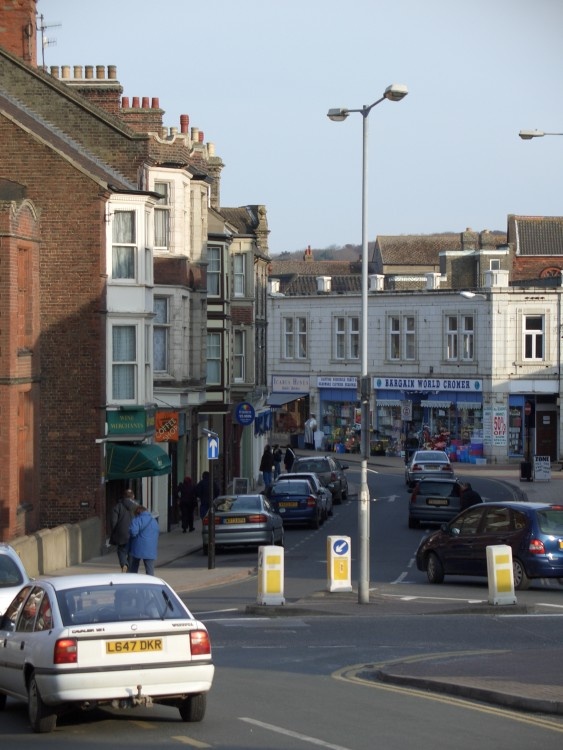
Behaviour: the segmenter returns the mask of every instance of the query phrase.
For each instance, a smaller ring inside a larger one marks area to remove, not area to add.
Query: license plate
[[[296,502],[280,502],[279,505],[279,507],[286,508],[291,508],[298,507],[298,503]]]
[[[231,518],[227,518],[223,519],[223,523],[230,524],[244,524],[247,520],[243,517],[237,518],[239,517],[233,517]]]
[[[446,498],[427,498],[426,503],[428,504],[426,505],[437,506],[446,506],[449,504],[449,500]]]
[[[106,643],[106,654],[115,654],[139,652],[148,652],[163,651],[163,644],[162,639],[158,638],[152,639],[138,639],[130,640],[108,641]]]
[[[559,549],[563,550],[563,541],[561,538],[559,541]]]

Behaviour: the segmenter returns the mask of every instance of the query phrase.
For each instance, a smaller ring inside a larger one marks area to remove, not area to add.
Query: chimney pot
[[[215,144],[211,142],[210,142],[207,144],[208,154],[209,157],[214,157],[215,155]]]
[[[199,129],[195,127],[192,127],[191,130],[191,137],[192,141],[196,141],[196,143],[199,139]]]
[[[154,109],[160,109],[159,100],[159,98],[155,97],[152,98],[151,107]]]
[[[198,135],[198,141],[201,143],[205,142],[204,141],[204,132],[202,131],[200,131]]]
[[[65,65],[61,67],[62,74],[62,78],[65,79],[69,79],[70,77],[70,66],[66,65]]]
[[[57,66],[51,66],[50,69],[51,76],[57,79],[59,78],[59,67]]]
[[[112,80],[116,80],[117,78],[117,73],[116,66],[114,65],[109,65],[108,68],[108,78]]]
[[[82,66],[78,65],[76,65],[73,70],[73,74],[75,79],[82,79]]]
[[[129,97],[124,96],[123,98],[122,96],[122,108],[125,109],[129,109],[130,107],[130,101]]]
[[[85,78],[88,79],[93,79],[94,77],[94,69],[92,65],[89,65],[85,66]]]
[[[181,114],[180,117],[181,133],[188,133],[189,127],[189,116],[186,114]]]
[[[137,109],[139,108],[139,97],[133,97],[132,100],[132,108]]]
[[[97,65],[96,68],[96,78],[99,79],[104,79],[105,77],[105,66],[101,65]]]
[[[145,97],[142,97],[142,108],[149,108],[149,97]]]

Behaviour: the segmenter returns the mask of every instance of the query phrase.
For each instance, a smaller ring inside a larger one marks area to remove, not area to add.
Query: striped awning
[[[482,402],[471,402],[470,402],[461,401],[457,402],[457,407],[461,409],[479,409],[483,406]]]
[[[452,401],[441,401],[421,400],[421,406],[429,408],[448,408],[452,405]]]
[[[393,407],[401,407],[401,400],[395,399],[376,399],[376,406]]]

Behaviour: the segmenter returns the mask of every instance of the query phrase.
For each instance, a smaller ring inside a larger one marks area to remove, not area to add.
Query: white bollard
[[[280,546],[272,545],[270,546],[260,546],[258,552],[258,592],[257,603],[269,605],[282,605],[286,603],[283,595],[284,577],[284,548]]]
[[[327,539],[327,587],[330,592],[341,591],[352,591],[351,578],[351,541],[350,537],[338,536],[329,536]]]
[[[488,579],[489,595],[489,603],[494,605],[505,604],[515,604],[517,601],[514,590],[514,580],[512,558],[512,550],[510,546],[506,545],[491,545],[486,547]]]

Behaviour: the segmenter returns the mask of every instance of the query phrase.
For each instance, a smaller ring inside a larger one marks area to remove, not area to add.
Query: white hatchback
[[[55,728],[57,715],[68,708],[90,708],[107,705],[121,710],[158,703],[177,707],[183,721],[201,721],[205,714],[207,693],[212,685],[214,673],[209,635],[204,625],[195,618],[171,588],[163,580],[147,575],[97,574],[45,578],[31,582],[22,588],[8,607],[0,622],[0,709],[5,709],[7,696],[27,702],[30,723],[34,732],[50,732]]]

